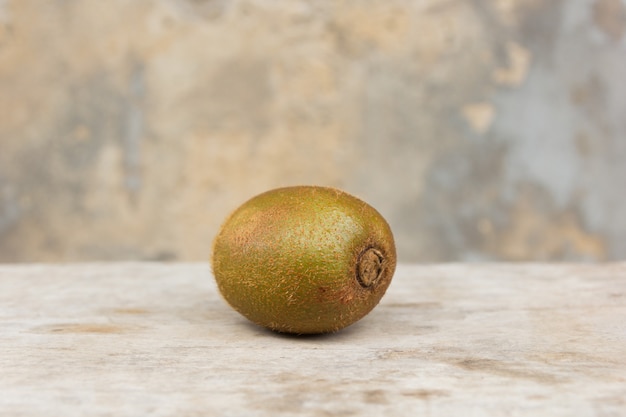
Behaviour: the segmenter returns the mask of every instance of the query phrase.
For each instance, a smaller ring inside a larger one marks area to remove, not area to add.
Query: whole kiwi
[[[296,186],[271,190],[250,199],[233,212],[222,226],[213,244],[212,267],[219,290],[225,299],[234,309],[253,322],[278,332],[301,334],[311,334],[333,332],[352,324],[366,315],[377,305],[390,283],[396,267],[396,250],[391,230],[384,218],[371,206],[350,194],[333,188],[314,186]]]

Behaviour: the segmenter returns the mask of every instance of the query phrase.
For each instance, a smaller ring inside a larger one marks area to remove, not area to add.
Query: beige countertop
[[[388,416],[543,416],[626,416],[626,264],[573,265],[569,264],[485,264],[399,265],[395,278],[380,305],[362,321],[336,334],[311,337],[279,336],[249,323],[226,305],[216,290],[208,264],[115,263],[64,265],[0,265],[0,416],[278,416],[282,415],[321,416],[381,415]]]

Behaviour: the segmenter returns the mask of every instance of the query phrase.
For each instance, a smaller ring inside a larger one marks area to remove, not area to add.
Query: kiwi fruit
[[[252,198],[239,207],[226,219],[214,241],[211,262],[216,283],[223,297],[234,309],[253,322],[278,332],[297,334],[313,334],[333,332],[352,324],[366,315],[377,305],[390,284],[396,265],[396,251],[391,229],[383,217],[371,206],[348,193],[332,188],[316,186],[295,186],[271,190]]]

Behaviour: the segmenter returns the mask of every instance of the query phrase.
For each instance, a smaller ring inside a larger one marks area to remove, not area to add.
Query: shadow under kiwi
[[[337,331],[333,332],[314,334],[303,334],[280,332],[275,331],[246,320],[239,323],[244,327],[257,334],[255,336],[270,337],[287,340],[302,341],[338,341],[347,338],[355,337],[359,333],[361,333],[364,329],[360,322],[357,322]]]

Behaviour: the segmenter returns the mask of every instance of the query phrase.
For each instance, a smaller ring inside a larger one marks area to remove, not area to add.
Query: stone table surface
[[[379,306],[363,320],[335,334],[300,338],[275,334],[251,324],[228,307],[218,293],[207,264],[128,263],[55,265],[0,265],[0,416],[281,416],[344,416],[361,415],[408,416],[449,415],[478,416],[626,416],[626,264],[483,264],[399,265],[393,282]]]

